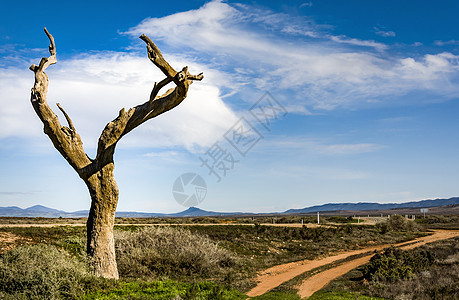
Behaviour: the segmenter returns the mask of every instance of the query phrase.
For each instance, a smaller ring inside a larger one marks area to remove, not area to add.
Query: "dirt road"
[[[246,294],[251,297],[261,295],[289,280],[299,275],[312,270],[355,255],[363,254],[368,252],[368,255],[342,264],[338,266],[319,273],[305,280],[299,288],[299,295],[302,297],[308,297],[325,286],[331,281],[343,275],[353,269],[368,262],[372,256],[371,252],[389,247],[391,244],[382,245],[369,247],[362,249],[344,252],[331,256],[315,260],[306,260],[284,264],[272,267],[260,273],[257,278],[258,284]],[[410,249],[432,242],[459,236],[459,230],[433,230],[433,234],[428,236],[419,238],[412,241],[396,244],[394,246],[404,249]],[[8,233],[0,233],[0,245],[3,251],[11,248],[19,237],[14,236]],[[0,227],[43,227],[66,226],[85,226],[85,224],[0,224]],[[172,224],[181,226],[185,225],[227,225],[225,224]],[[276,224],[273,226],[302,226],[299,224]],[[172,225],[170,224],[136,224],[146,226],[151,225]],[[242,224],[226,224],[229,225],[244,225]],[[121,225],[133,225],[131,224],[118,224]],[[266,224],[271,226],[274,224]],[[312,224],[307,225],[318,226]]]
[[[331,256],[316,260],[307,260],[280,265],[268,269],[260,273],[257,278],[258,284],[246,294],[251,297],[261,295],[289,280],[303,273],[351,256],[384,249],[392,245],[388,244],[376,246],[368,247],[363,249],[350,251]],[[299,289],[299,295],[302,297],[308,297],[322,288],[331,281],[336,278],[343,275],[353,269],[368,262],[373,254],[347,262],[336,267],[319,273],[305,280],[301,285]],[[396,244],[394,246],[404,249],[409,249],[420,246],[424,244],[454,237],[459,235],[459,230],[452,231],[444,230],[435,230],[433,234],[428,236],[419,238],[412,241]]]

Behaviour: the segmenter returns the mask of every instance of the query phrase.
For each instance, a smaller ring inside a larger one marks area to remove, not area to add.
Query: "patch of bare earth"
[[[306,260],[284,264],[272,267],[264,271],[260,272],[257,278],[257,286],[251,290],[246,294],[250,297],[261,295],[289,280],[308,271],[315,269],[352,256],[383,249],[392,246],[399,247],[405,250],[414,248],[428,243],[459,236],[459,230],[435,230],[433,234],[410,241],[393,245],[388,244],[369,247],[362,249],[350,251],[327,257],[315,260]],[[370,254],[363,257],[352,260],[330,269],[321,272],[304,280],[300,286],[298,294],[303,298],[311,296],[315,292],[321,289],[331,281],[368,262],[373,254]]]
[[[0,253],[10,250],[19,245],[22,244],[29,242],[30,241],[24,238],[13,234],[9,232],[0,232]]]

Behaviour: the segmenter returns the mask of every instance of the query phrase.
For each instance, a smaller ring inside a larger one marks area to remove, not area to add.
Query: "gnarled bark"
[[[46,68],[57,62],[54,38],[45,28],[45,32],[50,41],[49,51],[51,56],[42,58],[39,65],[33,65],[29,68],[35,73],[35,82],[31,92],[31,102],[34,109],[44,126],[44,131],[51,140],[54,146],[74,169],[87,186],[91,197],[91,206],[87,223],[87,252],[91,259],[92,265],[97,275],[109,278],[119,278],[115,256],[113,229],[116,209],[119,193],[113,173],[114,167],[114,154],[116,145],[121,138],[141,124],[177,106],[186,98],[188,89],[193,80],[202,80],[203,75],[190,75],[186,66],[179,72],[175,71],[163,57],[156,45],[145,34],[140,37],[146,44],[149,59],[163,72],[166,78],[154,85],[148,101],[142,104],[127,110],[121,109],[117,118],[107,124],[103,130],[99,139],[96,157],[92,160],[85,152],[81,138],[78,134],[72,121],[61,105],[57,104],[67,121],[68,127],[61,125],[57,116],[47,104],[47,95],[49,80],[45,72]],[[174,82],[176,87],[159,96],[159,91],[170,82]]]

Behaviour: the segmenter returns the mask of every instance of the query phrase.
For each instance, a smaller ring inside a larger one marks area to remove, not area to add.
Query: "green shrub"
[[[299,300],[302,298],[294,291],[281,291],[283,292],[275,291],[271,291],[262,295],[251,298],[251,299],[258,300]]]
[[[45,245],[36,245],[19,247],[0,255],[0,298],[25,299],[59,299],[63,298],[70,299],[76,298],[84,292],[84,286],[82,282],[87,280],[90,276],[86,264],[72,256],[68,252],[60,250],[53,246]]]
[[[364,300],[384,300],[384,298],[380,298],[372,297],[361,295],[360,294],[347,291],[333,291],[320,290],[312,295],[312,296],[307,299],[312,300]]]
[[[357,223],[358,221],[358,219],[356,219],[351,216],[347,217],[341,216],[330,216],[325,218],[325,219],[327,222],[340,223]]]
[[[116,249],[116,253],[119,272],[121,276],[134,278],[155,276],[159,277],[164,276],[168,277],[193,276],[210,276],[224,273],[225,269],[229,268],[235,264],[235,260],[227,250],[220,248],[217,244],[206,237],[192,233],[188,230],[178,228],[162,227],[148,227],[136,232],[122,231],[115,231]]]
[[[386,233],[390,231],[407,232],[414,232],[421,231],[422,227],[413,221],[409,220],[404,217],[400,215],[392,215],[386,222],[382,222],[377,224],[376,226],[380,229],[381,233]]]
[[[404,251],[398,248],[390,247],[372,257],[369,264],[365,265],[363,273],[364,278],[370,281],[383,281],[394,282],[399,280],[412,278],[414,274],[423,270],[430,266],[434,263],[435,259],[432,253],[425,249],[417,249],[413,251]]]
[[[459,237],[445,240],[422,246],[418,249],[404,251],[403,255],[404,259],[408,260],[408,265],[416,265],[420,267],[413,269],[414,276],[410,278],[398,280],[394,282],[385,281],[369,282],[364,291],[367,295],[383,297],[387,299],[420,299],[424,300],[433,299],[459,299],[459,261]],[[435,260],[430,264],[434,256]]]

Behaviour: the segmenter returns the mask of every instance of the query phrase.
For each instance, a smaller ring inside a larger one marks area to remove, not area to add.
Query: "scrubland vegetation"
[[[368,264],[356,269],[332,283],[328,287],[312,296],[310,300],[327,299],[444,299],[459,299],[459,237],[429,244],[410,250],[404,250],[389,248],[375,255]]]
[[[85,228],[68,226],[50,227],[26,227],[0,228],[0,232],[7,232],[23,238],[13,250],[5,251],[0,255],[0,299],[246,299],[245,294],[254,284],[253,279],[257,271],[279,264],[304,259],[314,259],[342,250],[355,249],[372,245],[402,242],[423,235],[423,226],[429,226],[428,222],[415,223],[402,217],[395,216],[385,222],[373,226],[365,225],[353,225],[354,218],[335,217],[328,220],[330,226],[316,227],[279,227],[260,225],[234,225],[230,226],[212,225],[207,226],[191,225],[185,227],[173,226],[116,226],[115,232],[117,261],[121,279],[117,281],[94,277],[86,265],[85,250]],[[457,295],[457,288],[449,283],[459,281],[459,239],[410,251],[389,249],[375,256],[367,266],[358,270],[354,278],[340,281],[313,296],[317,299],[354,299],[356,294],[363,299],[374,297],[394,298],[398,295],[408,295],[415,290],[432,296],[445,292]],[[294,291],[281,289],[255,299],[299,299]],[[198,218],[199,222],[209,224],[215,221]],[[399,291],[389,295],[389,291]],[[246,222],[254,221],[247,217]]]

